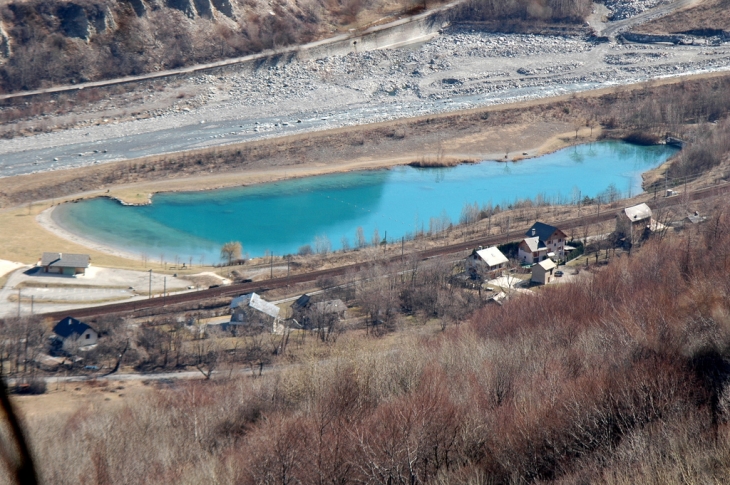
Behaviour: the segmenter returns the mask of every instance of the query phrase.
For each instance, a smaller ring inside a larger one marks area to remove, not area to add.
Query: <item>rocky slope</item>
[[[0,5],[0,89],[5,92],[30,89],[61,83],[71,83],[154,71],[261,51],[265,49],[305,42],[330,35],[333,31],[368,22],[378,17],[406,11],[411,7],[410,0],[221,0],[74,0],[68,1],[16,0]]]

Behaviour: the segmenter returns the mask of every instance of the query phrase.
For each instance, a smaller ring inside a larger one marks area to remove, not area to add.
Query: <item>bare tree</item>
[[[240,259],[242,255],[242,250],[243,248],[240,242],[234,241],[230,241],[222,245],[220,253],[221,259],[227,260],[229,267],[234,259]]]
[[[366,237],[365,239],[363,228],[360,226],[358,226],[356,232],[356,240],[357,248],[359,249],[364,248],[367,244]]]
[[[196,340],[194,346],[196,368],[204,375],[206,379],[209,379],[216,368],[220,357],[220,349],[215,338],[206,338]]]

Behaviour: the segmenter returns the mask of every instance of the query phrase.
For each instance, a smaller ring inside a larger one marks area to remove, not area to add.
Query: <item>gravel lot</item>
[[[283,60],[228,68],[219,75],[196,75],[169,89],[187,94],[179,99],[168,91],[141,92],[146,119],[123,121],[108,120],[106,124],[0,141],[0,176],[5,176],[72,167],[319,130],[403,118],[569,93],[669,76],[730,69],[730,45],[717,39],[696,39],[696,45],[655,45],[596,43],[587,38],[575,37],[488,33],[451,28],[429,42],[392,50],[380,50],[309,60]],[[614,12],[628,12],[621,4],[637,9],[646,7],[654,1],[623,0],[624,4],[617,3]],[[99,114],[118,108],[112,98],[93,105]],[[162,98],[172,101],[157,109]]]
[[[75,277],[39,273],[38,268],[26,267],[18,270],[10,276],[4,288],[0,289],[0,317],[17,315],[18,309],[17,297],[19,288],[21,295],[21,315],[28,315],[31,311],[31,305],[28,300],[33,296],[33,309],[35,313],[59,311],[75,308],[97,305],[117,301],[147,298],[149,287],[149,272],[104,268],[92,266],[87,271],[86,275],[79,275]],[[188,280],[167,276],[167,291],[181,291],[193,284]],[[162,293],[165,284],[164,275],[152,273],[152,291],[153,295]]]

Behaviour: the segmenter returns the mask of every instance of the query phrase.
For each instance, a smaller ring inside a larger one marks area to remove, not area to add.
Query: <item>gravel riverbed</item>
[[[217,75],[195,75],[176,83],[177,92],[193,93],[159,107],[155,100],[166,93],[149,90],[140,110],[146,118],[121,121],[0,141],[0,176],[5,176],[79,166],[258,139],[538,98],[683,74],[730,69],[730,45],[715,39],[698,39],[696,45],[658,45],[599,43],[580,37],[490,33],[451,28],[429,42],[396,49],[357,52],[311,60],[278,60],[227,68]],[[94,110],[109,110],[115,99],[96,103]]]

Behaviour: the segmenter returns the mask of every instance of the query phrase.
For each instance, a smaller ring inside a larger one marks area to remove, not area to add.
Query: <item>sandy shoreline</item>
[[[139,255],[103,244],[97,242],[70,232],[58,224],[53,218],[53,211],[59,206],[54,206],[44,210],[39,214],[35,218],[36,223],[46,230],[61,238],[73,243],[86,247],[90,249],[108,254],[113,256],[136,261],[143,261]]]

